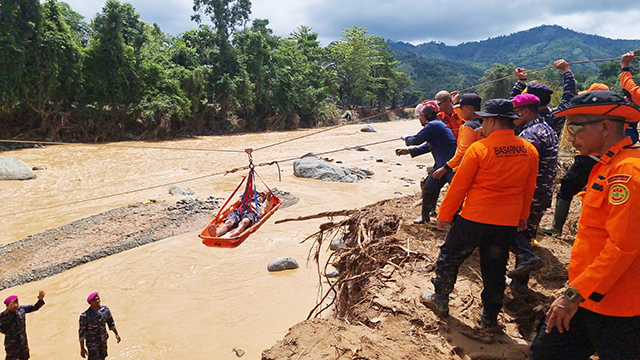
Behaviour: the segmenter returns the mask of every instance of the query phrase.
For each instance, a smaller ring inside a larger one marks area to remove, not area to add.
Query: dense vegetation
[[[512,74],[516,66],[531,69],[541,68],[552,64],[555,60],[563,58],[568,61],[577,61],[599,59],[616,58],[631,50],[640,49],[640,40],[615,40],[593,35],[583,34],[557,26],[548,26],[544,25],[517,33],[481,41],[464,43],[456,46],[448,46],[439,42],[431,42],[415,46],[402,42],[388,42],[389,46],[402,64],[401,68],[409,71],[415,84],[415,88],[421,90],[428,96],[432,96],[441,89],[460,89],[472,86],[484,81]],[[611,63],[590,63],[573,65],[572,69],[577,76],[580,89],[586,88],[593,82],[603,82],[614,88],[619,90],[619,62]],[[552,84],[559,84],[560,75],[557,70],[551,69],[532,74],[531,78]],[[509,96],[502,91],[488,91],[487,95],[492,94]],[[497,83],[496,87],[505,86]],[[509,89],[512,84],[506,84]]]
[[[42,5],[39,0],[0,1],[0,135],[4,137],[21,136],[82,141],[96,141],[155,137],[183,133],[202,134],[244,130],[287,129],[331,123],[339,118],[336,105],[368,107],[371,111],[402,102],[411,83],[408,75],[396,69],[399,64],[383,39],[368,35],[366,29],[355,26],[343,31],[343,38],[324,48],[319,45],[317,34],[304,25],[287,37],[276,37],[268,27],[268,20],[255,20],[248,25],[251,4],[249,0],[194,0],[192,19],[199,25],[204,18],[211,20],[212,26],[203,25],[174,37],[164,34],[158,26],[142,22],[131,4],[107,0],[101,12],[88,24],[66,3],[48,0]]]
[[[156,25],[142,22],[131,4],[107,0],[102,10],[88,23],[66,3],[55,0],[0,1],[0,138],[12,137],[74,141],[100,141],[130,139],[147,139],[184,134],[204,134],[320,126],[333,123],[339,119],[339,108],[358,108],[365,114],[380,113],[386,108],[414,104],[442,89],[456,90],[512,74],[515,65],[532,68],[548,65],[559,57],[570,61],[621,56],[626,50],[640,47],[640,41],[616,40],[578,33],[556,26],[544,26],[507,36],[455,46],[433,43],[416,46],[386,41],[357,26],[344,30],[341,38],[325,47],[320,46],[317,34],[304,25],[286,37],[274,36],[267,20],[257,19],[250,23],[251,0],[194,0],[192,19],[199,27],[170,37]],[[619,63],[613,62],[573,67],[581,89],[596,81],[606,83],[619,92]],[[483,98],[506,97],[513,81],[504,81],[477,89]],[[557,89],[560,83],[560,71],[551,69],[531,74],[530,79],[547,83]],[[211,20],[212,26],[200,24],[204,18]]]

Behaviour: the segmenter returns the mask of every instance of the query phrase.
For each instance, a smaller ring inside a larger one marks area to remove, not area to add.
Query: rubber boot
[[[557,199],[555,209],[553,223],[551,227],[547,226],[543,228],[543,232],[548,235],[552,235],[556,234],[561,235],[565,223],[569,212],[571,201],[567,200]]]
[[[423,292],[421,298],[421,302],[427,307],[433,311],[437,316],[442,317],[447,317],[449,314],[449,309],[448,304],[449,300],[449,296],[444,294],[438,294],[427,290]]]

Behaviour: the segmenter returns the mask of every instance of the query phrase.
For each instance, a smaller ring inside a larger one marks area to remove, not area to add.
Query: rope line
[[[394,109],[364,118],[354,119],[343,124],[336,125],[308,134],[275,143],[258,148],[254,149],[254,151],[257,151],[276,146],[280,145],[297,140],[315,135],[325,132],[333,130],[347,125],[351,125],[355,123],[361,122],[382,116],[396,111],[411,107],[414,107],[421,102],[419,102],[414,104],[408,105]]]
[[[250,165],[231,169],[226,171],[213,173],[183,180],[176,181],[123,192],[86,199],[68,203],[52,205],[25,211],[4,214],[0,214],[0,218],[72,205],[124,195],[171,185],[193,181],[220,175],[224,175],[237,172],[237,171],[249,169]],[[295,141],[339,128],[348,125],[382,116],[403,109],[416,106],[418,103],[405,106],[360,119],[354,119],[345,123],[329,127],[315,132],[261,147],[253,150],[257,151]],[[245,150],[213,149],[173,148],[152,146],[146,147],[111,144],[111,147],[146,149],[176,150],[197,151],[241,153]],[[95,144],[71,143],[40,141],[4,140],[0,139],[0,143],[19,143],[36,144],[59,145],[97,145]],[[352,150],[358,147],[371,146],[398,140],[397,138],[387,140],[322,152],[315,155],[324,155],[343,151]],[[464,92],[514,77],[514,75],[509,75],[467,88],[457,91]],[[568,62],[569,65],[620,60],[622,58],[617,58],[599,59]],[[299,157],[293,157],[291,158],[261,163],[254,166],[258,167],[276,164],[279,169],[279,163],[291,161],[301,158]],[[553,64],[548,66],[526,71],[530,73],[553,68]]]
[[[464,92],[494,83],[508,79],[516,75],[509,75],[498,79],[496,79],[486,82],[470,87],[461,90],[457,90],[460,92]],[[570,62],[566,63],[570,65],[588,63],[600,62],[620,60],[622,59],[619,57],[617,58],[600,59],[590,60],[585,60]],[[531,70],[527,70],[527,73],[531,73],[555,67],[552,65],[547,66]]]
[[[118,196],[125,195],[172,185],[194,181],[216,176],[221,175],[225,175],[237,172],[241,170],[248,170],[252,165],[246,165],[248,166],[239,167],[224,171],[216,172],[209,174],[182,180],[174,181],[170,182],[127,191],[118,193],[100,196],[66,203],[51,205],[33,209],[27,210],[4,214],[0,214],[0,218],[25,214],[38,211],[51,209],[105,199]],[[315,155],[321,155],[354,149],[360,146],[370,146],[398,140],[398,138],[391,139],[357,146],[343,148],[320,153]],[[266,162],[254,165],[255,167],[259,167],[273,165],[277,165],[279,170],[279,163],[300,159],[300,157],[293,157],[282,160],[275,160],[270,162]],[[280,171],[278,171],[279,175],[280,177]]]

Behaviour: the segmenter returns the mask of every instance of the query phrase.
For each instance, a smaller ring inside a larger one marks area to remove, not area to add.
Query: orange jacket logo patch
[[[609,176],[606,180],[607,184],[610,185],[614,183],[626,183],[630,181],[631,177],[631,175],[621,174],[617,174],[615,175]]]
[[[616,185],[611,186],[609,193],[609,202],[614,205],[619,205],[625,203],[629,198],[629,192],[628,188],[624,185],[618,184],[614,184]]]

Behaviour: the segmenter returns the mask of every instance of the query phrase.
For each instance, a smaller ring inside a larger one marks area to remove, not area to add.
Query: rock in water
[[[377,132],[371,125],[367,125],[361,128],[361,132]]]
[[[16,159],[0,157],[0,180],[24,180],[35,179],[36,175],[31,168],[31,167],[22,161]]]
[[[270,261],[268,265],[268,269],[270,272],[279,271],[290,269],[294,269],[299,268],[299,266],[295,258],[291,257],[279,257]]]
[[[294,161],[293,168],[294,166],[294,175],[298,177],[318,179],[324,181],[334,181],[354,183],[358,181],[358,177],[347,170],[329,162],[312,156],[307,156]]]
[[[188,188],[184,189],[183,189],[179,186],[174,184],[173,186],[172,184],[168,192],[172,195],[193,195],[194,193],[193,191]]]
[[[234,348],[233,350],[235,353],[237,357],[242,357],[245,353],[245,351],[239,348]]]

